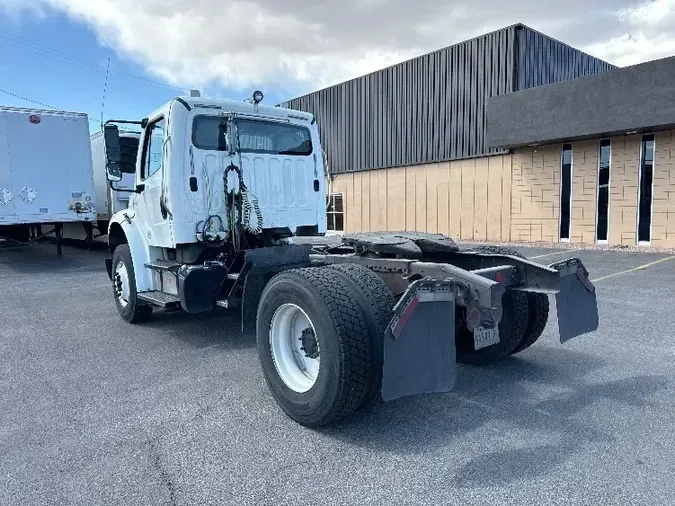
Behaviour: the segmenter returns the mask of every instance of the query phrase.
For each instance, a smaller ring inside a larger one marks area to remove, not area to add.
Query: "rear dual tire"
[[[457,328],[457,362],[473,365],[484,365],[521,352],[533,345],[541,336],[547,323],[549,311],[549,300],[546,294],[528,292],[508,291],[503,296],[504,311],[502,321],[499,325],[500,342],[478,351],[473,348],[473,336],[463,324]],[[471,250],[479,253],[498,254],[525,258],[523,255],[511,249],[498,246],[481,246]]]
[[[384,283],[373,273],[364,267],[352,264],[348,265],[290,270],[276,275],[263,290],[257,314],[257,342],[261,367],[270,392],[285,414],[298,423],[310,427],[324,426],[342,418],[379,396],[381,382],[383,333],[388,322],[387,317],[393,306],[393,297]]]

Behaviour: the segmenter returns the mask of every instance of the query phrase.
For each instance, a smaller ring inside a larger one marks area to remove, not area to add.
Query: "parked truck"
[[[64,224],[74,223],[91,225],[96,218],[96,198],[94,187],[88,118],[86,114],[66,111],[0,107],[0,237],[13,241],[25,242],[30,239],[32,228],[50,227],[57,240],[57,252],[61,254],[60,240]]]
[[[157,309],[168,308],[198,315],[221,307],[239,312],[243,329],[255,330],[261,369],[275,401],[290,418],[308,427],[330,424],[368,403],[424,393],[447,392],[455,385],[456,362],[480,366],[522,351],[539,339],[549,316],[549,294],[556,297],[560,342],[598,329],[597,293],[580,258],[571,258],[542,266],[509,250],[489,247],[462,249],[448,236],[413,232],[383,232],[345,235],[339,246],[299,244],[299,236],[320,236],[326,232],[326,171],[316,119],[309,113],[261,104],[262,94],[258,91],[248,103],[178,96],[138,122],[141,133],[129,208],[117,212],[110,220],[108,242],[111,255],[105,260],[114,302],[122,319],[133,324],[147,321]],[[113,185],[122,179],[119,128],[114,121],[105,125],[107,177]]]

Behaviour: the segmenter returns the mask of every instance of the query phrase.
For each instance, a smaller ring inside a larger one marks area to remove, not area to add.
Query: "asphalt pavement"
[[[675,396],[672,391],[675,378],[675,259],[661,261],[669,255],[597,251],[563,251],[519,248],[522,253],[546,264],[572,255],[582,258],[596,282],[600,311],[600,330],[559,345],[554,311],[542,339],[524,353],[488,367],[459,366],[457,388],[451,393],[402,399],[370,408],[332,428],[311,431],[290,421],[275,404],[261,375],[254,335],[240,333],[237,317],[224,312],[206,316],[158,313],[148,324],[128,326],[117,315],[103,262],[106,253],[65,247],[63,258],[55,258],[53,245],[48,244],[0,250],[0,505],[23,505],[365,505],[666,505],[675,504]]]

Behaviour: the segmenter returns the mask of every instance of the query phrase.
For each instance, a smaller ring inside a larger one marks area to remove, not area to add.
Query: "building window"
[[[651,237],[652,201],[653,177],[654,155],[655,145],[654,134],[642,136],[640,171],[639,175],[638,222],[638,243],[650,243]]]
[[[597,215],[596,238],[597,242],[606,242],[608,238],[608,219],[609,197],[610,172],[611,160],[611,143],[610,139],[602,139],[600,145],[597,203]]]
[[[569,241],[570,235],[571,201],[571,187],[572,165],[572,144],[564,144],[562,150],[562,156],[560,202],[560,232],[559,236],[561,241]]]
[[[344,218],[343,195],[339,193],[337,194],[330,194],[327,198],[327,230],[330,231],[340,232],[344,231]]]

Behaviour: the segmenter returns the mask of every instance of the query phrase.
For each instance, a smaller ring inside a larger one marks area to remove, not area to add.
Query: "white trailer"
[[[118,211],[126,209],[129,203],[130,192],[118,191],[113,191],[106,175],[106,161],[105,144],[102,130],[91,135],[90,139],[91,145],[93,176],[95,190],[96,216],[93,226],[98,237],[107,235],[110,217]],[[121,164],[122,178],[116,185],[116,190],[130,190],[134,189],[136,162],[140,133],[132,131],[120,131],[120,147],[123,159]],[[91,227],[89,223],[82,224],[76,223],[65,224],[63,230],[63,238],[89,241],[93,239]]]
[[[101,235],[106,235],[109,221],[112,215],[128,206],[131,193],[117,191],[113,191],[107,179],[106,170],[106,164],[105,143],[102,131],[91,135],[91,143],[94,181],[96,194],[97,209],[97,227]],[[120,147],[123,158],[121,164],[122,180],[114,186],[120,190],[133,190],[135,181],[136,161],[140,136],[139,132],[120,131]]]
[[[61,254],[60,241],[64,223],[93,223],[96,218],[96,197],[94,189],[91,148],[89,137],[88,115],[82,113],[54,110],[47,110],[7,107],[0,107],[0,236],[25,243],[30,237],[32,227],[40,228],[44,225],[53,225],[56,236],[58,254]]]

